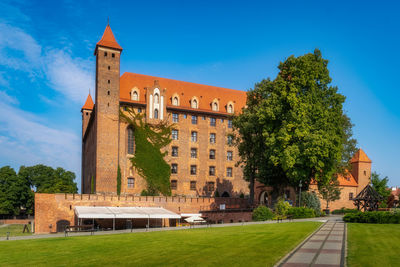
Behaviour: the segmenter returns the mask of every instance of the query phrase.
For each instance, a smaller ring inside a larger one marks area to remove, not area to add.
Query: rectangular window
[[[226,176],[228,177],[232,177],[232,168],[230,167],[227,168],[227,172]]]
[[[140,108],[138,108],[138,113],[141,113],[142,111],[142,109]]]
[[[232,128],[232,120],[228,120],[228,128]]]
[[[207,185],[208,192],[213,192],[215,187],[215,183],[213,182],[208,182]]]
[[[209,175],[211,176],[215,176],[215,166],[209,166]]]
[[[224,123],[224,119],[221,119],[221,123]]]
[[[172,147],[172,151],[171,155],[174,157],[178,157],[178,147]]]
[[[233,159],[233,152],[231,151],[227,151],[227,159],[228,161],[232,161]]]
[[[198,117],[193,115],[192,116],[192,124],[197,124],[198,121]]]
[[[191,165],[190,168],[190,174],[192,175],[196,175],[197,171],[197,166],[195,165]]]
[[[186,114],[183,115],[185,120],[187,118],[187,114]]]
[[[216,134],[214,133],[210,133],[210,142],[211,144],[215,144],[216,142]]]
[[[178,140],[178,130],[172,130],[172,135],[171,133],[172,140]]]
[[[229,135],[227,137],[227,143],[228,145],[232,145],[233,141],[233,136]]]
[[[191,158],[197,158],[197,148],[191,148]]]
[[[212,118],[211,116],[210,121],[210,126],[216,126],[216,118]]]
[[[191,141],[193,142],[197,142],[197,132],[196,131],[192,131],[191,134]]]
[[[128,133],[128,154],[134,154],[135,142],[134,132],[133,128],[129,127],[127,131]]]
[[[172,114],[172,119],[173,123],[178,123],[179,121],[179,114],[175,113]]]
[[[353,200],[353,193],[351,191],[349,194],[349,200]]]
[[[172,190],[176,190],[177,188],[177,180],[171,180],[171,188]]]
[[[128,184],[128,188],[134,188],[135,184],[135,179],[133,178],[128,178],[128,182],[127,180]]]
[[[178,170],[178,165],[176,164],[171,164],[171,173],[173,174],[177,174]]]
[[[202,120],[206,120],[206,117],[204,116],[202,116]]]
[[[196,181],[190,181],[190,190],[196,190]]]
[[[215,150],[210,150],[209,153],[209,159],[215,159]]]

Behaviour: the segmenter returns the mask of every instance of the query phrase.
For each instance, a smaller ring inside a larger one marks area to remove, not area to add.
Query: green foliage
[[[340,209],[338,209],[331,212],[331,214],[344,214],[352,213],[356,213],[360,212],[356,209],[348,209],[343,207]]]
[[[287,210],[287,215],[292,217],[293,219],[302,218],[311,218],[316,217],[316,213],[314,209],[310,208],[302,207],[290,207],[288,211]]]
[[[132,166],[136,169],[140,176],[146,180],[147,184],[147,194],[152,194],[156,195],[160,193],[164,195],[171,195],[170,184],[170,166],[164,159],[167,152],[160,151],[171,142],[171,127],[166,120],[155,124],[146,123],[145,120],[144,115],[135,113],[133,108],[129,107],[126,111],[120,111],[120,118],[134,128],[135,148],[135,154],[131,159]]]
[[[282,199],[279,199],[277,203],[275,204],[274,208],[277,215],[283,216],[287,215],[288,210],[291,208],[291,205],[287,202]]]
[[[244,165],[244,175],[247,180],[254,178],[268,185],[276,187],[288,185],[297,186],[301,179],[307,188],[312,179],[319,183],[324,184],[331,180],[332,176],[344,169],[355,150],[355,140],[351,138],[352,134],[352,125],[349,119],[343,111],[344,96],[338,93],[338,88],[331,85],[327,60],[323,59],[319,50],[313,52],[299,57],[291,56],[279,65],[279,73],[275,80],[266,79],[256,84],[254,89],[250,90],[247,95],[247,106],[233,122],[238,134],[237,140],[241,161]]]
[[[318,184],[318,189],[319,193],[321,196],[326,202],[326,209],[330,208],[329,207],[329,203],[340,199],[341,189],[339,186],[339,181],[336,179],[331,180],[333,181],[329,181],[324,184]]]
[[[271,220],[274,216],[272,210],[265,206],[258,206],[257,208],[253,210],[253,212],[252,217],[254,221],[262,221]]]
[[[303,191],[301,195],[301,202],[302,206],[313,209],[315,212],[319,212],[321,209],[320,201],[318,197],[315,193],[313,193],[306,191],[305,192]]]
[[[118,164],[117,177],[117,195],[119,196],[121,192],[121,170],[119,165]]]
[[[29,188],[23,180],[19,178],[14,169],[8,166],[0,168],[0,214],[18,215],[20,211],[20,207],[25,205],[26,200],[29,196]]]
[[[390,224],[399,224],[400,222],[400,212],[390,212],[376,211],[362,212],[358,211],[360,212],[350,213],[346,214],[343,218],[344,222],[358,223],[369,223]]]
[[[383,197],[384,197],[386,203],[387,198],[389,197],[391,193],[389,189],[387,184],[389,179],[388,178],[387,176],[383,178],[380,178],[380,176],[378,173],[374,172],[371,175],[371,184],[372,186],[375,190],[377,192]]]

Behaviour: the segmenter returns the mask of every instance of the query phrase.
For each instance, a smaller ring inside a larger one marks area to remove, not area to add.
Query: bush
[[[366,212],[362,212],[358,211],[357,213],[349,213],[344,216],[343,219],[345,222],[362,223],[377,223],[381,224],[385,223],[394,224],[399,224],[400,222],[400,213],[398,212],[376,211]]]
[[[356,209],[348,209],[343,207],[343,208],[336,210],[335,210],[330,213],[335,214],[344,214],[352,213],[356,213],[360,212]]]
[[[301,202],[302,206],[304,206],[308,208],[310,208],[317,212],[318,210],[318,213],[321,209],[321,206],[320,201],[318,197],[315,193],[311,193],[306,191],[301,193]]]
[[[265,206],[258,206],[257,208],[253,210],[253,214],[252,217],[254,221],[263,221],[272,219],[274,215],[272,211],[272,210]]]
[[[291,207],[291,205],[287,202],[282,199],[280,199],[275,205],[275,212],[277,215],[284,216],[286,215],[288,211]]]
[[[300,218],[312,218],[316,216],[315,210],[310,208],[300,207],[292,207],[288,210],[287,215],[290,216],[295,219]]]

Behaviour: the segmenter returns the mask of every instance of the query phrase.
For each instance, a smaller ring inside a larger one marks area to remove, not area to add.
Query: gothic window
[[[129,127],[127,130],[128,134],[128,154],[134,154],[134,141],[135,143],[134,136],[134,132],[133,128]]]
[[[172,103],[174,106],[178,106],[179,104],[178,97],[175,96],[173,99],[173,103]]]
[[[159,104],[159,96],[157,92],[154,96],[154,102],[155,104]]]
[[[155,109],[154,112],[154,118],[157,119],[158,119],[158,109]]]
[[[138,101],[139,100],[138,97],[138,93],[135,91],[133,91],[132,96],[132,100]]]
[[[212,110],[214,111],[218,111],[218,103],[216,102],[215,101],[212,105]]]
[[[227,109],[228,113],[233,113],[233,105],[231,104],[229,104]]]
[[[197,109],[198,107],[198,103],[196,99],[193,99],[191,102],[191,107]]]

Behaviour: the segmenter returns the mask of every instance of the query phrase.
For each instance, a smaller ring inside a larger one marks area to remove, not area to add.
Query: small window
[[[176,190],[177,188],[177,180],[171,180],[171,188],[172,190]]]
[[[133,143],[135,143],[134,132],[133,128],[129,127],[127,130],[128,140],[128,154],[134,154],[134,148],[135,144]]]
[[[364,176],[368,175],[367,174],[366,170],[364,170]]]
[[[196,175],[197,171],[197,166],[195,165],[191,165],[190,168],[190,174],[192,175]]]
[[[86,116],[90,113],[86,112]]]
[[[178,123],[179,121],[179,114],[175,113],[172,114],[172,119],[173,123]]]
[[[215,166],[209,166],[209,175],[211,176],[215,176]]]
[[[229,135],[227,137],[227,141],[228,145],[232,145],[233,141],[233,136]]]
[[[178,165],[176,164],[171,164],[171,173],[173,174],[177,174],[178,172]]]
[[[190,190],[191,190],[195,191],[196,189],[196,181],[190,181]]]
[[[172,154],[171,152],[172,157],[178,157],[178,147],[172,147]]]
[[[123,108],[124,111],[127,111],[128,109],[127,105],[126,107],[125,105]]]
[[[104,52],[104,57],[107,57],[107,52]]]
[[[233,168],[229,167],[228,166],[226,176],[228,177],[232,177],[232,169]]]
[[[206,117],[204,116],[202,116],[202,120],[206,120]]]
[[[127,182],[128,188],[134,188],[135,186],[135,179],[131,177],[127,179]]]
[[[224,123],[224,119],[219,120],[222,122],[220,123]]]
[[[215,149],[214,151],[213,149],[209,151],[209,159],[215,159]]]
[[[140,108],[137,109],[139,114],[140,113],[142,112],[142,109]]]
[[[191,158],[197,158],[197,148],[191,148]]]
[[[159,95],[156,93],[154,96],[154,102],[155,104],[159,104]]]
[[[110,95],[110,91],[107,91],[107,94]]]
[[[194,115],[192,115],[192,124],[197,124],[198,121],[198,117]]]
[[[196,131],[192,131],[191,134],[191,141],[193,142],[197,142],[197,132]]]
[[[138,94],[135,90],[132,94],[132,100],[138,101]]]
[[[208,182],[207,185],[208,192],[213,192],[215,188],[215,183],[213,182]]]
[[[159,117],[158,113],[158,109],[155,109],[154,112],[154,118],[157,119],[158,119],[158,115]]]
[[[228,128],[232,128],[232,120],[228,120]]]
[[[349,200],[353,200],[353,193],[351,191],[349,194]]]
[[[233,152],[231,151],[227,151],[227,159],[228,161],[232,161],[233,159]]]
[[[233,113],[233,108],[232,104],[229,104],[227,109],[228,113]]]
[[[184,119],[188,118],[187,117],[187,114],[184,114]]]
[[[112,58],[115,58],[115,54],[113,52],[112,54]]]
[[[173,104],[174,106],[178,106],[179,105],[178,98],[179,97],[174,97],[173,100]]]
[[[110,70],[110,66],[108,66],[108,70]]]
[[[218,111],[218,103],[214,102],[212,105],[212,110],[214,111]]]
[[[216,126],[216,118],[210,118],[210,126]]]
[[[108,80],[108,84],[110,84],[110,80]]]
[[[216,142],[216,134],[214,133],[210,133],[210,142],[211,144],[215,144]]]
[[[198,107],[198,103],[196,99],[193,99],[191,102],[191,107],[195,109],[199,108]]]
[[[172,140],[178,140],[178,132],[179,134],[178,130],[174,130],[174,128],[171,133]]]

